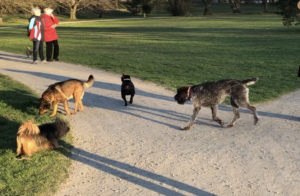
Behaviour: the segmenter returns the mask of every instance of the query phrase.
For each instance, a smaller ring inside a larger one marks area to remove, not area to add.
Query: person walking
[[[36,64],[37,62],[37,53],[39,53],[39,56],[42,63],[46,62],[44,58],[43,50],[44,32],[44,26],[41,20],[41,12],[40,8],[36,7],[32,9],[32,16],[29,20],[29,24],[28,29],[30,33],[29,36],[31,41],[32,39],[33,43],[33,64]]]
[[[48,62],[50,62],[54,60],[57,61],[59,61],[59,52],[58,37],[56,31],[56,26],[57,26],[59,22],[58,18],[53,15],[53,9],[49,8],[45,8],[44,11],[44,13],[42,19],[43,22],[45,27],[45,32],[46,52],[46,58]]]

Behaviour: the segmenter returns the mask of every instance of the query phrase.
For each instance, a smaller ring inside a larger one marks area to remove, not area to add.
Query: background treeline
[[[73,20],[77,19],[78,13],[85,13],[85,15],[91,15],[101,17],[107,12],[126,13],[133,16],[142,15],[145,17],[154,10],[160,10],[174,16],[190,16],[193,8],[198,7],[202,15],[213,15],[212,7],[217,4],[222,4],[229,7],[234,14],[242,13],[241,8],[244,5],[256,5],[261,7],[262,11],[266,12],[270,11],[270,7],[275,7],[277,8],[276,12],[283,15],[283,24],[286,25],[296,24],[299,19],[299,0],[46,0],[48,1],[40,0],[0,0],[0,19],[3,15],[26,14],[30,14],[32,6],[38,6],[42,8],[46,7],[50,7],[54,8],[56,13],[69,16],[69,18]]]

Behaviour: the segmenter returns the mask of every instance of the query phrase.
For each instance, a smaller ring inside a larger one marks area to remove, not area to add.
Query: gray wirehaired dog
[[[201,106],[206,107],[210,107],[212,112],[212,119],[217,122],[224,128],[224,123],[221,119],[217,117],[217,105],[223,102],[227,96],[230,96],[230,102],[233,109],[234,117],[231,123],[226,127],[233,127],[236,121],[236,120],[240,118],[239,109],[238,111],[239,106],[247,108],[253,112],[254,120],[254,124],[257,124],[258,118],[255,106],[250,105],[249,98],[249,90],[246,86],[254,84],[258,81],[258,77],[245,80],[228,79],[212,82],[208,82],[197,85],[191,86],[182,87],[177,89],[177,93],[174,97],[178,104],[183,104],[188,100],[192,101],[194,108],[192,117],[189,123],[186,127],[182,128],[182,130],[189,130],[193,124],[201,108]]]

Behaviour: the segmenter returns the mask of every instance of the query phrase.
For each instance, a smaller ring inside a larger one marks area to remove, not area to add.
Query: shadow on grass
[[[0,153],[0,155],[2,150],[6,150],[11,149],[9,150],[15,151],[16,149],[16,136],[18,129],[18,128],[20,125],[20,124],[14,121],[8,119],[2,116],[0,116]]]
[[[73,34],[77,32],[75,31],[84,32],[92,32],[115,33],[128,33],[132,34],[137,33],[162,33],[163,36],[166,33],[170,33],[174,34],[179,33],[219,33],[223,34],[242,33],[249,34],[249,32],[255,34],[270,33],[274,33],[291,32],[291,31],[284,28],[274,28],[270,29],[262,28],[250,28],[228,27],[230,28],[224,27],[209,28],[205,27],[153,27],[155,26],[147,27],[138,26],[136,27],[127,27],[129,26],[123,27],[85,27],[87,26],[81,27],[64,27],[60,26],[59,28],[63,33],[68,32],[73,33]],[[299,32],[299,29],[294,29],[293,33],[294,32]]]
[[[15,90],[0,90],[0,97],[1,101],[15,109],[18,110],[23,111],[21,112],[26,113],[29,115],[33,115],[37,114],[37,113],[34,108],[38,108],[39,99],[33,96],[29,93],[25,91],[17,89],[13,89]]]
[[[94,168],[122,179],[132,183],[148,189],[159,194],[171,196],[181,196],[185,195],[173,189],[177,189],[181,191],[184,191],[190,194],[202,196],[211,196],[215,195],[205,191],[198,188],[176,180],[154,173],[122,162],[111,159],[95,154],[91,153],[79,148],[73,147],[72,150],[73,153],[70,157],[71,159],[82,163]],[[61,151],[64,155],[67,151],[63,149]],[[65,143],[64,146],[70,146],[70,144]],[[70,156],[67,153],[66,156]]]

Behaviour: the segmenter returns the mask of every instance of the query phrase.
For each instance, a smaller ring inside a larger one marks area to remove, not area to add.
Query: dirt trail
[[[71,123],[74,137],[73,162],[70,172],[70,178],[61,186],[56,195],[94,195],[223,195],[264,195],[300,195],[300,91],[295,92],[268,103],[256,105],[260,119],[259,125],[254,126],[252,116],[246,109],[241,109],[241,118],[233,129],[221,128],[211,120],[211,113],[209,109],[202,109],[193,128],[187,132],[180,131],[179,127],[185,126],[192,112],[192,105],[179,105],[173,100],[174,92],[165,89],[156,85],[133,78],[137,91],[133,105],[125,107],[120,95],[120,75],[114,74],[77,65],[60,62],[44,64],[30,64],[31,60],[19,55],[4,52],[0,52],[0,72],[13,78],[27,85],[40,94],[52,83],[72,78],[87,80],[89,74],[93,74],[96,80],[93,87],[86,89],[83,101],[85,108],[84,112],[80,112],[73,116],[68,117]],[[233,114],[230,107],[220,105],[218,116],[228,122],[232,119]],[[69,107],[74,108],[73,101]],[[60,110],[64,112],[61,105]]]

